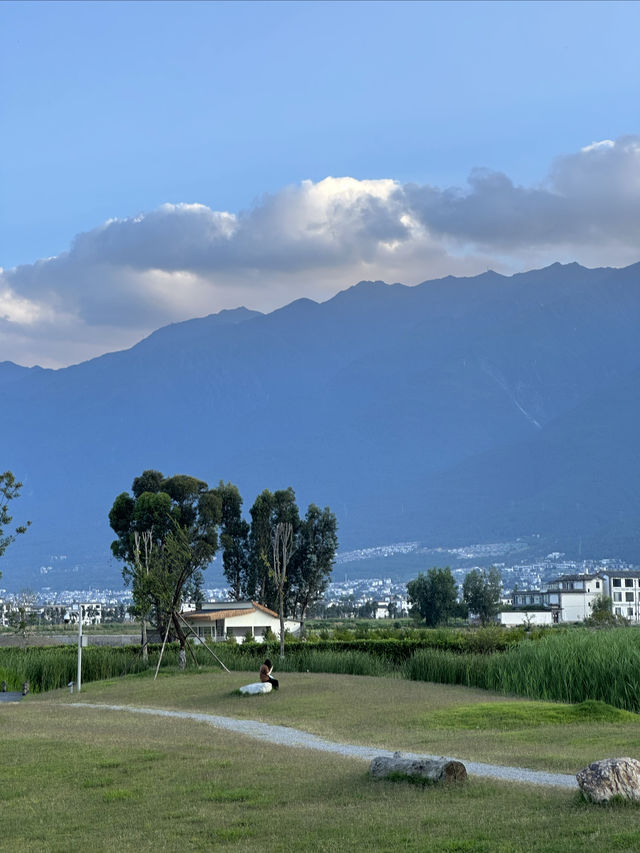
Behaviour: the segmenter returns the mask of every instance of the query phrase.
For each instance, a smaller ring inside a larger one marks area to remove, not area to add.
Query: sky
[[[132,345],[160,326],[241,305],[267,312],[303,296],[321,301],[365,278],[411,284],[448,275],[474,275],[492,268],[507,275],[559,261],[594,266],[623,266],[640,261],[640,3],[630,2],[112,2],[5,2],[0,5],[0,361],[57,368]]]

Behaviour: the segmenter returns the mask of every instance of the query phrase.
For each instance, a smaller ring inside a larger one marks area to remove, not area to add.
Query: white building
[[[564,575],[549,583],[546,592],[546,604],[554,611],[558,612],[558,622],[582,622],[591,615],[594,601],[606,594],[604,578],[602,575],[577,574],[575,575]]]
[[[592,614],[593,605],[596,600],[604,595],[609,595],[607,581],[604,574],[584,574],[562,575],[548,584],[546,590],[526,590],[514,592],[512,598],[514,610],[501,612],[499,621],[504,625],[553,624],[582,622]]]
[[[607,569],[603,574],[605,581],[605,595],[609,596],[612,600],[613,613],[635,623],[640,622],[640,571],[616,571]]]
[[[238,643],[242,643],[248,633],[256,642],[263,642],[268,628],[279,638],[280,632],[280,622],[278,614],[266,607],[253,601],[205,602],[200,610],[181,613],[184,619],[201,639],[206,642],[217,642],[232,638]],[[300,635],[300,621],[285,619],[285,630],[294,635]]]
[[[504,611],[499,614],[501,625],[507,627],[515,627],[524,625],[529,626],[533,626],[550,625],[554,624],[553,619],[554,614],[549,610],[537,609],[539,610],[528,610],[518,610]]]
[[[389,618],[389,601],[377,601],[376,604],[376,608],[374,614],[374,619],[380,619]]]

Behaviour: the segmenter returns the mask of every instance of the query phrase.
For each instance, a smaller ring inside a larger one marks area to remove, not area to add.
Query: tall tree
[[[220,541],[223,551],[223,569],[224,575],[229,585],[232,597],[236,600],[248,598],[249,568],[249,537],[250,525],[241,517],[242,501],[238,488],[229,482],[225,484],[221,481],[218,487],[218,492],[221,498],[221,528]]]
[[[6,471],[0,474],[0,556],[2,556],[8,547],[15,539],[17,535],[24,534],[31,522],[27,521],[24,525],[20,525],[15,527],[12,532],[5,533],[6,526],[11,524],[13,516],[9,514],[9,506],[10,502],[18,497],[23,484],[17,481],[11,471]]]
[[[494,566],[487,570],[474,569],[467,574],[463,582],[463,598],[470,611],[478,616],[483,626],[494,620],[499,611],[502,582],[500,571]]]
[[[310,504],[305,517],[300,526],[299,531],[295,565],[295,570],[291,578],[292,594],[294,605],[294,612],[298,614],[301,622],[301,632],[304,633],[304,623],[308,608],[321,598],[328,585],[333,567],[338,544],[337,533],[337,518],[327,506],[322,511],[314,504]]]
[[[158,471],[146,471],[132,483],[133,497],[124,491],[116,498],[109,514],[110,525],[118,537],[111,545],[114,556],[124,562],[123,577],[132,587],[135,606],[139,613],[153,613],[157,627],[164,632],[170,628],[179,641],[181,666],[185,664],[186,637],[178,616],[186,596],[197,596],[202,583],[202,573],[215,554],[218,544],[218,528],[222,514],[222,502],[218,491],[209,489],[206,482],[185,474],[166,478]],[[146,544],[145,558],[141,559],[140,541]]]
[[[321,511],[314,503],[309,506],[305,518],[301,521],[293,487],[272,492],[266,489],[259,494],[250,510],[251,521],[250,525],[243,521],[241,515],[242,500],[235,486],[221,484],[217,488],[222,498],[222,535],[224,572],[234,597],[254,599],[275,611],[280,608],[281,598],[285,617],[296,614],[302,622],[302,628],[309,607],[321,597],[329,581],[338,544],[336,517],[327,506]],[[280,552],[274,551],[274,538],[279,525],[291,525],[291,545],[288,549],[286,577],[279,588],[277,559]]]
[[[284,591],[287,580],[287,569],[290,558],[295,549],[293,534],[293,526],[291,522],[285,522],[279,521],[276,525],[272,535],[272,567],[271,571],[278,593],[278,609],[280,625],[280,658],[284,660]]]
[[[274,532],[278,523],[291,523],[293,537],[297,540],[300,521],[294,490],[290,488],[273,492],[265,490],[257,497],[250,511],[251,521],[249,540],[249,562],[247,591],[248,595],[271,609],[276,610],[278,603],[278,590],[273,578],[273,554],[272,545]],[[287,614],[290,606],[289,595],[289,587],[285,586],[284,607]]]
[[[435,567],[428,570],[427,574],[419,573],[418,577],[407,584],[407,589],[409,600],[412,605],[411,612],[414,617],[424,620],[426,625],[432,627],[447,621],[457,611],[457,586],[449,568],[439,568]]]

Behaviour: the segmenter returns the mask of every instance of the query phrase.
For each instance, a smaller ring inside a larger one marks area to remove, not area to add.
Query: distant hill
[[[302,299],[269,314],[239,309],[164,327],[130,349],[56,371],[0,363],[0,432],[3,449],[2,469],[9,468],[26,483],[15,514],[33,520],[31,531],[8,550],[0,566],[6,587],[120,585],[120,566],[110,561],[107,513],[114,499],[145,468],[194,474],[214,485],[222,478],[238,484],[248,510],[259,490],[294,486],[302,509],[311,501],[330,506],[338,516],[341,547],[346,550],[414,539],[434,547],[536,535],[541,548],[594,557],[609,555],[640,561],[640,447],[636,436],[640,419],[640,263],[620,270],[558,264],[507,278],[491,271],[469,279],[448,277],[412,287],[364,281],[321,304]]]

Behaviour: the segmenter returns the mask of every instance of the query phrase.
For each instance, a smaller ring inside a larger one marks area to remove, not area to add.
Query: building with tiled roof
[[[206,642],[215,642],[232,639],[239,643],[249,636],[257,642],[262,642],[269,628],[278,638],[280,633],[280,623],[278,613],[254,601],[226,601],[224,602],[205,602],[200,610],[183,612],[182,616],[199,638]],[[300,621],[285,619],[285,630],[296,636],[300,631]]]

